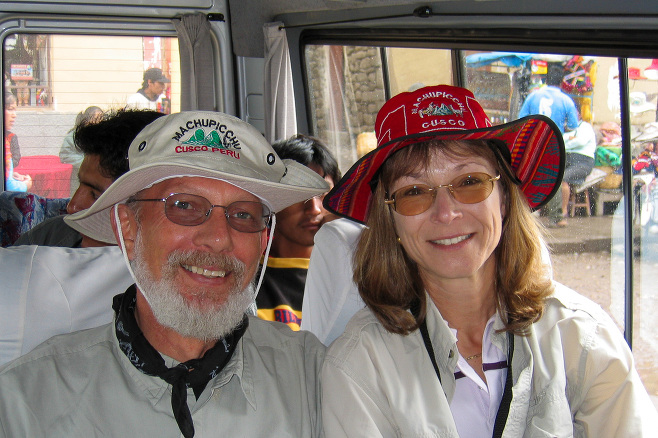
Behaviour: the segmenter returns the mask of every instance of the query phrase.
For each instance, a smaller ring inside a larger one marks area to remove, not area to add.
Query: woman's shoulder
[[[331,344],[328,350],[327,355],[340,361],[348,360],[356,355],[363,354],[367,354],[368,350],[381,343],[386,343],[385,339],[392,336],[379,322],[374,314],[369,308],[365,307],[357,312],[349,321],[343,333],[336,339]]]
[[[542,336],[559,331],[563,339],[577,337],[584,343],[605,332],[616,338],[621,332],[611,317],[600,305],[562,284],[554,281],[554,292],[546,300],[546,304],[541,318],[533,324],[533,330],[536,336]]]
[[[600,305],[559,282],[553,281],[554,289],[553,293],[547,298],[545,312],[556,312],[566,316],[570,314],[588,316],[594,319],[600,319],[602,316],[609,320],[609,317]]]

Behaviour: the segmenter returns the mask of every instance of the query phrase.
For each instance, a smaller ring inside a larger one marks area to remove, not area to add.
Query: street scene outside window
[[[3,46],[4,58],[3,75],[5,94],[4,136],[5,150],[5,190],[28,191],[24,180],[30,183],[29,192],[46,199],[67,199],[77,190],[79,169],[83,155],[75,149],[73,142],[73,128],[80,123],[91,121],[103,111],[127,107],[150,109],[166,113],[180,111],[180,66],[177,38],[150,36],[119,36],[40,34],[12,34],[5,38]]]
[[[460,85],[471,90],[494,124],[501,124],[529,114],[543,114],[554,120],[563,133],[568,158],[561,190],[550,204],[535,213],[545,225],[554,278],[598,303],[615,321],[631,345],[639,373],[654,402],[658,406],[658,292],[655,283],[658,261],[658,59],[626,58],[629,101],[621,101],[619,58],[568,54],[529,53],[327,45],[317,44],[304,47],[312,134],[324,139],[337,157],[343,174],[358,157],[375,148],[374,121],[377,111],[388,97],[424,86],[444,83],[452,85],[456,77],[462,77]],[[630,113],[630,132],[622,128],[622,107]],[[460,65],[460,75],[454,74],[452,65]],[[623,181],[631,181],[631,188],[625,188]],[[558,101],[566,109],[558,109]]]

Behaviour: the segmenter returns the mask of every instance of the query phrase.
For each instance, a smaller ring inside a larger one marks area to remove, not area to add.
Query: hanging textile
[[[182,15],[172,20],[178,35],[180,55],[181,81],[181,110],[207,110],[212,111],[216,110],[215,100],[213,55],[210,25],[206,16],[201,13]]]
[[[286,34],[282,23],[267,23],[264,25],[265,43],[264,90],[265,118],[265,136],[268,141],[273,142],[280,139],[288,138],[297,133],[296,112],[289,51]]]

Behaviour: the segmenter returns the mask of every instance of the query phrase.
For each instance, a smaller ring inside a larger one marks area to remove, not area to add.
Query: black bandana
[[[172,385],[172,408],[175,418],[184,437],[189,438],[194,436],[194,428],[191,414],[187,405],[187,388],[192,387],[197,399],[209,381],[217,375],[229,361],[239,340],[247,329],[248,321],[246,315],[240,325],[232,332],[224,338],[220,340],[199,359],[193,359],[179,364],[171,369],[166,366],[164,360],[157,350],[151,346],[143,334],[136,321],[134,314],[136,303],[136,289],[133,284],[125,293],[115,296],[113,300],[113,308],[116,314],[115,327],[116,334],[121,349],[134,366],[145,374],[158,377]]]

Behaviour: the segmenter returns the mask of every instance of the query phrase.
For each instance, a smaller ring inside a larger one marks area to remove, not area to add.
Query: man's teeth
[[[211,278],[223,277],[226,275],[226,271],[213,271],[201,268],[194,266],[186,265],[182,265],[185,269],[193,273],[202,275],[206,277]]]
[[[465,240],[470,237],[470,234],[466,235],[448,239],[437,240],[433,241],[433,243],[441,245],[453,245]]]

